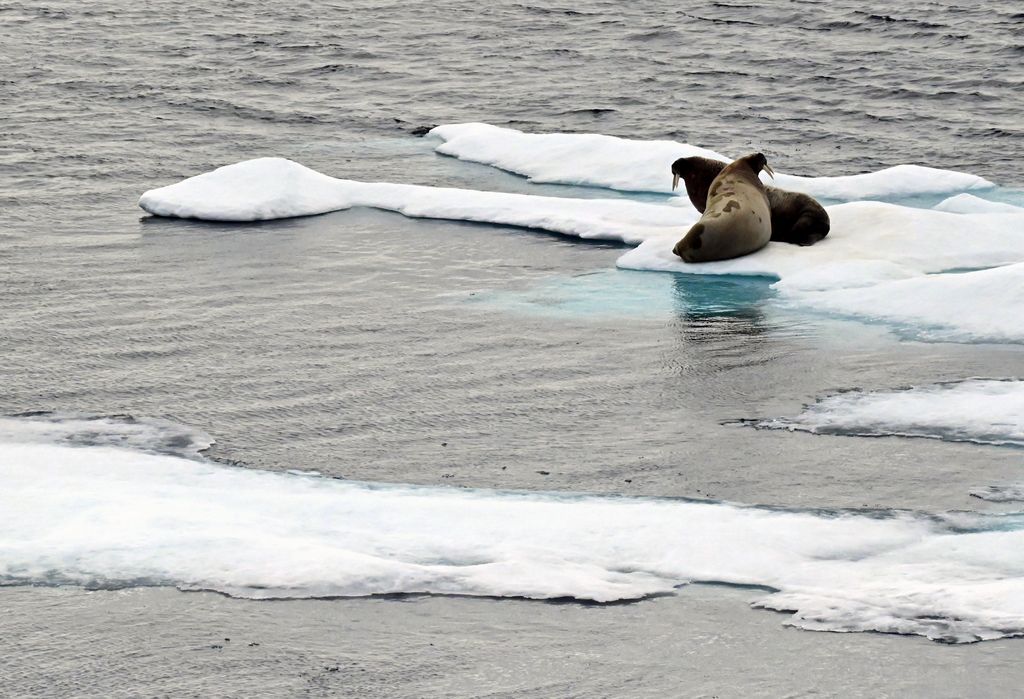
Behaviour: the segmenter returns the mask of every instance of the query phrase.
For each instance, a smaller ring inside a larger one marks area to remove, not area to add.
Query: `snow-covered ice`
[[[435,150],[461,159],[490,165],[528,177],[534,182],[597,186],[627,191],[671,192],[670,163],[681,157],[699,156],[728,162],[746,153],[723,155],[717,152],[678,142],[633,140],[598,134],[532,134],[482,123],[438,125],[429,133],[445,141]],[[821,198],[847,201],[955,192],[992,187],[992,182],[971,174],[914,165],[904,164],[869,173],[823,177],[794,176],[777,171],[774,184],[780,188],[802,192]]]
[[[410,217],[460,220],[529,227],[587,239],[605,239],[635,244],[655,235],[668,235],[680,228],[680,221],[696,221],[698,216],[687,201],[685,208],[614,199],[576,199],[388,183],[369,183],[333,178],[284,158],[260,158],[229,165],[143,194],[138,205],[154,215],[220,221],[254,221],[312,215],[361,206],[394,211]]]
[[[884,278],[891,278],[894,264],[912,275],[955,269],[988,267],[1024,261],[1024,214],[961,214],[916,208],[881,202],[851,202],[827,207],[832,227],[828,237],[813,246],[803,247],[774,242],[755,254],[713,263],[685,263],[671,252],[678,234],[666,238],[656,234],[622,256],[617,263],[622,268],[693,273],[760,275],[791,281],[792,277],[806,272],[812,274],[826,266],[856,265],[856,274],[852,280],[837,279],[837,284],[844,286],[856,281],[876,262],[883,270]]]
[[[884,391],[849,391],[828,396],[808,406],[797,416],[751,421],[746,423],[759,428],[795,430],[824,434],[918,437],[1024,447],[1024,380],[967,379],[963,381]]]
[[[757,605],[790,613],[790,624],[811,629],[917,634],[940,640],[964,642],[1024,634],[1024,521],[1020,516],[934,515],[894,512],[788,510],[696,501],[506,492],[352,483],[314,476],[251,470],[151,450],[87,444],[88,426],[68,426],[63,438],[39,439],[54,423],[38,426],[25,417],[25,439],[8,423],[0,448],[0,582],[4,584],[167,585],[259,598],[428,593],[548,599],[564,597],[605,602],[665,593],[692,580],[767,587]]]
[[[918,339],[936,341],[1014,343],[1024,342],[1024,262],[1000,267],[963,273],[937,274],[884,282],[859,288],[844,288],[798,294],[792,300],[801,307],[865,320],[885,322]]]

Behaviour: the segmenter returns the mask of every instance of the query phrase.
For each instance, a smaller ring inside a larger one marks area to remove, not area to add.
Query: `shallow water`
[[[639,138],[671,138],[727,152],[761,149],[785,172],[837,176],[908,162],[972,172],[1008,188],[1021,186],[1023,16],[1011,1],[975,5],[776,2],[764,7],[711,1],[689,7],[593,1],[555,7],[513,3],[239,3],[211,8],[199,3],[10,3],[0,8],[5,128],[0,147],[0,265],[0,356],[5,357],[0,414],[42,410],[158,417],[201,429],[217,439],[211,456],[266,470],[311,469],[351,479],[438,485],[705,497],[780,506],[1016,510],[1017,504],[971,498],[970,491],[1021,481],[1019,450],[927,440],[865,439],[749,430],[730,422],[797,414],[801,406],[842,388],[874,389],[1020,374],[1021,347],[910,343],[880,328],[779,309],[765,281],[629,273],[611,269],[624,248],[508,228],[406,218],[363,210],[257,225],[220,225],[149,219],[134,205],[140,192],[243,158],[279,154],[339,177],[576,196],[623,196],[606,190],[532,185],[519,177],[437,155],[413,127],[480,120],[532,131],[590,131]],[[5,604],[26,614],[50,604],[49,593],[0,590]],[[488,623],[460,622],[457,599],[451,628],[478,642],[492,632]],[[721,622],[732,635],[767,616],[742,609]],[[587,644],[551,632],[537,646],[552,652]],[[409,650],[403,639],[376,628],[365,632],[384,648]],[[865,667],[900,649],[864,641]],[[1018,671],[1006,653],[986,660],[1004,678]],[[669,684],[662,677],[621,689],[620,695]],[[299,645],[313,643],[314,624],[295,629]],[[74,661],[71,650],[57,647],[50,667]],[[96,613],[85,596],[79,618]],[[625,614],[622,624],[655,623]],[[456,696],[476,690],[445,685]]]

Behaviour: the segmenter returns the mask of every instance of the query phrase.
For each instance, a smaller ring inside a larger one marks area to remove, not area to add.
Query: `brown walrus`
[[[805,246],[814,244],[825,237],[831,228],[827,212],[817,201],[808,195],[766,186],[766,191],[771,213],[771,240]],[[699,157],[690,157],[677,159],[672,165],[674,191],[681,176],[684,180],[690,201],[699,212],[704,213],[711,183],[726,166],[725,162]]]
[[[707,203],[701,218],[674,247],[673,252],[687,262],[704,262],[728,259],[752,253],[767,245],[771,237],[771,213],[765,188],[757,175],[763,168],[770,176],[774,174],[763,154],[754,153],[737,160],[724,167],[711,183],[707,193]]]

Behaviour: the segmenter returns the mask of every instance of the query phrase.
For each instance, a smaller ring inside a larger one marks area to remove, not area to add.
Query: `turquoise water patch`
[[[971,194],[990,201],[1024,207],[1024,190],[1021,190],[999,187],[989,189],[969,192]]]
[[[1009,204],[1024,207],[1024,191],[1008,188],[994,186],[993,187],[965,190],[952,190],[945,192],[910,195],[899,195],[870,197],[867,201],[879,201],[913,208],[926,209],[931,209],[949,198],[959,194],[966,193],[978,198],[993,202]],[[837,199],[822,197],[817,197],[818,202],[827,207],[859,200]]]
[[[766,278],[652,273],[613,269],[597,271],[570,277],[548,277],[530,288],[521,290],[495,290],[480,292],[471,297],[474,303],[482,303],[506,311],[534,315],[586,318],[629,318],[655,320],[676,316],[710,316],[743,313],[761,305],[775,293],[768,287],[772,280]]]

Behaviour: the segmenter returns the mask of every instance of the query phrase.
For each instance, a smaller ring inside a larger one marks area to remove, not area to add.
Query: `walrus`
[[[771,237],[771,213],[765,187],[757,176],[762,169],[775,176],[763,153],[754,153],[729,163],[712,181],[708,189],[706,206],[701,218],[674,247],[673,252],[687,262],[703,262],[728,259],[752,253],[767,245]]]
[[[830,229],[830,222],[827,212],[817,201],[808,195],[765,186],[771,213],[771,240],[804,246],[811,245],[826,237]],[[689,200],[700,213],[704,213],[710,184],[728,164],[717,160],[699,157],[678,158],[671,166],[673,177],[673,191],[677,187],[680,176],[684,180]]]

